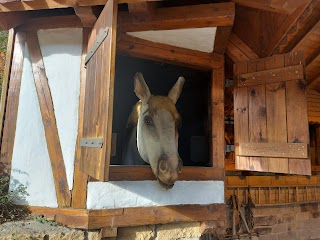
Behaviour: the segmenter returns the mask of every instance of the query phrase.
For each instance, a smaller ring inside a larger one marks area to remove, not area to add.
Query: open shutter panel
[[[115,64],[116,27],[117,25],[117,4],[115,0],[108,0],[99,18],[93,28],[88,43],[88,52],[86,58],[86,66],[87,70],[86,77],[85,97],[84,118],[83,135],[81,139],[81,159],[80,166],[81,170],[96,179],[102,181],[107,181],[109,174],[112,128],[113,102],[114,86]]]
[[[311,165],[308,153],[309,141],[309,136],[307,112],[306,89],[306,83],[304,77],[304,59],[303,54],[299,52],[273,56],[269,58],[260,59],[253,61],[236,63],[234,67],[234,79],[236,80],[234,92],[235,144],[235,151],[236,157],[235,161],[236,169],[243,170],[307,175],[311,175]]]

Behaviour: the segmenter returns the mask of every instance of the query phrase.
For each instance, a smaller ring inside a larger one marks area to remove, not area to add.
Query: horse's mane
[[[179,126],[180,122],[180,116],[175,106],[172,101],[172,100],[167,97],[163,96],[151,96],[147,104],[148,104],[148,110],[150,115],[153,116],[159,108],[160,109],[166,109],[172,116],[175,121]],[[142,102],[141,103],[141,100],[135,104],[131,113],[129,116],[127,123],[127,128],[132,128],[136,126],[137,126],[138,120],[140,114]]]

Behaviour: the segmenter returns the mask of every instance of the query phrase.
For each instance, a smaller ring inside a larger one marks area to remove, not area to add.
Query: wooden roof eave
[[[84,6],[88,6],[105,5],[107,1],[108,0],[89,0],[91,1],[85,0],[64,1],[50,0],[37,0],[21,1],[17,0],[19,1],[5,1],[3,4],[3,1],[0,1],[0,12],[7,12],[24,11],[28,11],[46,9],[66,8],[78,6],[79,7]],[[137,2],[154,1],[162,1],[160,0],[118,0],[118,4],[125,3]]]

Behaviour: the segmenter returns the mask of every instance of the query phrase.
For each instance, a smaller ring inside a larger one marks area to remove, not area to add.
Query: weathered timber
[[[27,32],[27,42],[29,50],[33,73],[34,80],[37,92],[40,108],[43,123],[48,150],[49,155],[51,164],[55,187],[58,204],[61,207],[66,207],[70,206],[71,200],[71,195],[69,191],[69,187],[67,181],[66,171],[57,127],[51,93],[48,81],[40,47],[38,37],[36,32]]]
[[[17,32],[15,36],[13,53],[11,67],[8,91],[7,92],[7,100],[5,112],[3,131],[2,139],[1,144],[1,155],[0,162],[2,166],[0,169],[0,173],[10,175],[11,171],[11,165],[15,135],[18,110],[22,72],[24,62],[26,37],[24,32]]]
[[[151,166],[116,166],[112,165],[110,168],[110,174],[109,181],[128,180],[136,181],[149,180],[156,180],[156,179],[150,167]],[[179,180],[197,180],[201,181],[210,180],[224,180],[224,170],[220,168],[206,167],[183,167],[182,172],[179,176]]]
[[[88,38],[91,31],[92,30],[88,28],[83,28],[83,35],[82,52],[81,61],[80,84],[79,110],[78,117],[79,121],[78,122],[78,132],[76,148],[75,153],[75,161],[74,180],[74,184],[72,192],[72,208],[85,208],[86,204],[87,188],[88,176],[86,173],[82,172],[80,168],[81,154],[80,140],[82,137],[83,126],[84,106],[86,79],[85,56],[86,58]]]
[[[290,66],[281,68],[265,70],[265,71],[256,72],[238,75],[236,79],[237,81],[237,87],[250,86],[262,85],[270,83],[277,83],[287,81],[300,79],[304,78],[303,67],[300,65],[296,65],[294,66]]]
[[[154,11],[151,18],[144,19],[140,17],[138,18],[131,14],[125,12],[119,13],[119,24],[122,32],[130,32],[154,30],[166,30],[186,28],[198,28],[209,27],[228,26],[232,26],[234,21],[235,9],[234,3],[217,3],[213,4],[207,4],[187,6],[164,8],[159,8]]]
[[[14,43],[15,33],[14,29],[9,30],[7,46],[6,55],[5,66],[3,74],[2,85],[1,95],[0,110],[0,144],[1,142],[3,130],[4,120],[6,108],[8,89],[9,82],[11,67],[12,59],[13,55]]]
[[[238,155],[241,156],[256,156],[261,157],[261,156],[278,158],[278,157],[282,158],[282,157],[286,158],[290,157],[291,158],[308,158],[308,145],[303,143],[278,143],[280,142],[274,143],[270,142],[266,143],[259,143],[251,142],[249,143],[240,143],[239,146],[239,150]]]
[[[109,169],[111,150],[112,124],[113,108],[114,81],[115,69],[115,56],[117,16],[117,5],[115,0],[109,0],[105,6],[100,16],[92,30],[88,43],[88,52],[92,50],[93,46],[100,34],[104,31],[108,32],[107,36],[103,41],[97,50],[87,63],[87,70],[85,92],[83,130],[83,138],[103,138],[103,143],[102,148],[94,148],[82,147],[80,166],[81,171],[101,181],[108,180],[109,176]]]

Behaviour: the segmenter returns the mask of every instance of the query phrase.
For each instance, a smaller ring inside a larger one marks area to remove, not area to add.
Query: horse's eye
[[[145,124],[149,126],[153,125],[153,121],[151,117],[150,116],[146,116],[144,119]]]

